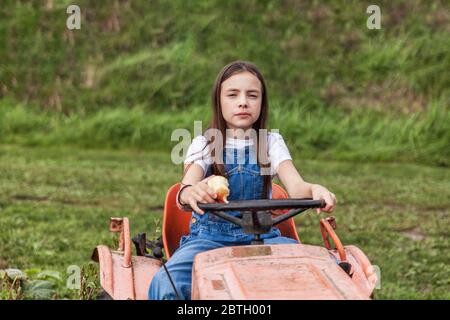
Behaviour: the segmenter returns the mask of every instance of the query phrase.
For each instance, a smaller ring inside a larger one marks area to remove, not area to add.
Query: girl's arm
[[[194,185],[199,182],[203,179],[203,170],[201,166],[195,163],[191,163],[189,164],[185,164],[184,167],[184,171],[185,173],[182,179],[181,183],[183,184],[187,184]]]
[[[292,160],[285,160],[279,164],[277,171],[277,175],[291,198],[311,198],[315,200],[323,199],[326,203],[326,207],[321,209],[316,209],[319,214],[320,211],[331,212],[333,211],[337,201],[335,195],[323,186],[316,184],[312,184],[304,181],[295,167]]]
[[[217,196],[212,189],[208,186],[206,182],[215,175],[212,175],[204,179],[203,178],[204,173],[202,167],[195,163],[191,163],[184,166],[185,173],[181,182],[183,185],[191,185],[184,188],[179,195],[179,199],[182,204],[189,204],[193,210],[200,214],[205,212],[197,207],[197,202],[204,203],[214,203]]]

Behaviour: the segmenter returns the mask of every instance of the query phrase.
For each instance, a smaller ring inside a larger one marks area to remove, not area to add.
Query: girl
[[[268,113],[268,103],[266,85],[263,77],[254,64],[243,61],[236,61],[225,66],[216,79],[212,95],[213,117],[209,129],[216,134],[209,139],[206,133],[195,138],[189,148],[185,162],[185,169],[177,199],[180,205],[189,204],[193,209],[189,235],[182,237],[178,248],[166,265],[181,299],[190,299],[192,270],[192,266],[195,255],[201,252],[226,246],[247,245],[251,243],[253,236],[244,233],[240,227],[199,209],[196,203],[214,203],[217,196],[205,182],[216,174],[228,178],[230,193],[228,200],[245,200],[267,198],[271,198],[271,181],[273,176],[277,175],[291,198],[304,198],[323,199],[326,203],[326,207],[317,211],[332,212],[336,204],[336,196],[322,186],[305,182],[295,168],[288,150],[281,135],[272,133],[267,135],[267,140],[257,134],[248,140],[246,132],[253,129],[258,133],[261,129],[265,129]],[[149,290],[149,299],[175,299],[176,295],[165,270],[161,269],[153,278]],[[282,237],[278,228],[273,228],[270,232],[261,236],[265,244],[298,243],[293,239]],[[240,212],[227,212],[239,217]],[[254,155],[254,150],[258,150],[258,157]]]

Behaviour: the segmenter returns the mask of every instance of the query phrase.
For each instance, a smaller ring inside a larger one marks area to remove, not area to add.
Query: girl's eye
[[[250,95],[251,98],[257,98],[257,96],[255,95]]]
[[[235,94],[230,94],[227,96],[231,97],[235,97],[237,95]]]

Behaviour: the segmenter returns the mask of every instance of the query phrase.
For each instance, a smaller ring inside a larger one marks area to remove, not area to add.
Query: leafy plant
[[[40,299],[42,300],[55,298],[56,292],[55,288],[56,286],[54,282],[42,279],[44,278],[50,278],[54,280],[60,281],[59,275],[55,272],[51,271],[45,271],[35,274],[33,271],[28,274],[25,272],[18,269],[6,269],[4,270],[0,270],[0,295],[1,299],[15,300],[28,299]]]

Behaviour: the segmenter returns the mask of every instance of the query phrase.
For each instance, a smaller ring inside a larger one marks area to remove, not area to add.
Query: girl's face
[[[262,95],[262,87],[258,78],[250,72],[246,71],[234,75],[222,82],[221,87],[220,101],[222,114],[227,124],[227,127],[231,129],[241,129],[248,130],[258,119],[261,111]]]

